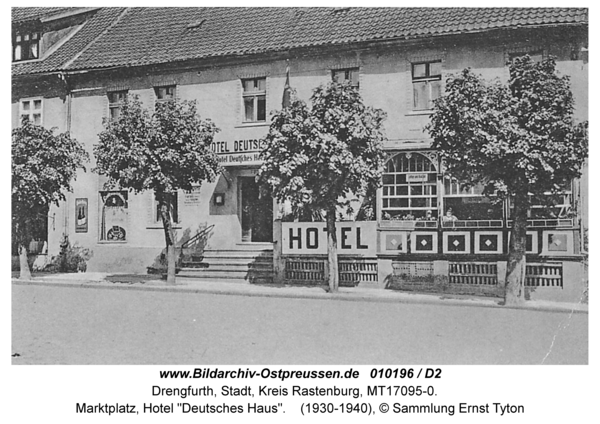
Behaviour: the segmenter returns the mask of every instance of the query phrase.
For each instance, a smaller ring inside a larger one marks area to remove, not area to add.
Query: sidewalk
[[[213,294],[226,295],[311,299],[400,303],[438,304],[443,305],[488,307],[575,313],[588,313],[588,305],[581,303],[565,303],[539,300],[527,301],[523,306],[507,307],[500,305],[501,299],[472,296],[464,296],[445,294],[426,294],[403,292],[375,288],[347,287],[340,287],[338,293],[332,294],[325,291],[323,287],[295,286],[261,285],[238,281],[208,281],[178,276],[176,286],[168,285],[156,275],[156,279],[143,279],[130,274],[125,275],[102,273],[74,273],[70,274],[43,274],[34,276],[32,280],[25,281],[13,278],[13,284],[24,285],[34,284],[43,286],[154,291]]]

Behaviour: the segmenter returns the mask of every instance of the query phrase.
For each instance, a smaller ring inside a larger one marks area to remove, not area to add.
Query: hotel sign
[[[262,163],[259,158],[259,156],[263,146],[263,140],[259,139],[248,139],[244,140],[237,140],[215,141],[211,144],[211,149],[218,155],[219,163],[223,166],[235,166],[258,165]]]
[[[295,223],[287,222],[282,224],[282,246],[283,254],[327,254],[327,242],[326,223],[322,222],[315,222]],[[374,222],[336,222],[336,228],[337,234],[338,254],[349,254],[367,256],[374,256],[377,252],[376,239],[377,241],[377,224]]]

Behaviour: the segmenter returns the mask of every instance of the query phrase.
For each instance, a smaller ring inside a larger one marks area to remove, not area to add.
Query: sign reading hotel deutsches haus
[[[219,163],[223,166],[235,166],[258,165],[262,163],[259,159],[260,152],[262,149],[263,140],[259,139],[243,139],[241,140],[214,141],[211,145],[212,150],[218,155]]]
[[[327,243],[326,222],[310,222],[298,223],[286,222],[282,224],[282,248],[283,254],[323,254],[327,254]],[[375,256],[377,252],[376,239],[377,241],[377,222],[337,222],[336,226],[338,249],[338,254],[348,254],[366,256]]]

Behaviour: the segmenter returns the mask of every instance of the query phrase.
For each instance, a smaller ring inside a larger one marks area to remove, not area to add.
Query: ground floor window
[[[564,219],[573,218],[574,211],[572,209],[572,193],[570,190],[561,193],[553,194],[549,193],[539,196],[530,196],[530,202],[531,206],[528,212],[528,218],[533,219]],[[514,208],[511,201],[509,203],[509,209],[510,217],[512,220]]]
[[[444,181],[443,214],[442,222],[461,220],[503,220],[502,203],[494,202],[493,199],[483,195],[484,188],[482,184],[478,184],[470,187],[461,184],[456,180],[445,176]]]
[[[409,152],[410,153],[401,153],[395,156],[387,162],[383,177],[382,206],[382,219],[387,220],[437,220],[438,216],[437,199],[438,195],[437,184],[437,167],[432,159],[422,154]]]
[[[178,196],[177,192],[173,192],[168,194],[168,201],[167,205],[170,218],[172,223],[179,223]],[[162,224],[162,220],[159,203],[154,196],[154,224]]]
[[[441,174],[435,152],[404,152],[396,154],[386,162],[382,179],[381,202],[381,220],[386,221],[407,221],[400,225],[435,227],[438,221],[442,227],[502,227],[506,224],[510,227],[513,213],[513,207],[510,201],[497,201],[492,197],[485,196],[483,183],[468,186],[452,178]],[[558,193],[546,193],[536,196],[530,196],[530,208],[528,212],[528,219],[535,221],[532,225],[537,226],[555,225],[558,219],[561,225],[572,225],[575,212],[572,207],[573,203],[573,182],[563,184]]]
[[[128,208],[128,195],[127,191],[100,191],[101,216],[100,225],[100,241],[122,242],[127,240],[128,216],[127,212]]]

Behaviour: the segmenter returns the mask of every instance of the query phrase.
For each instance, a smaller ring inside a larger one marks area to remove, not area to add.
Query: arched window
[[[399,220],[436,221],[438,216],[437,203],[437,164],[428,157],[420,153],[409,152],[397,154],[386,163],[383,179],[382,212],[382,220]]]

